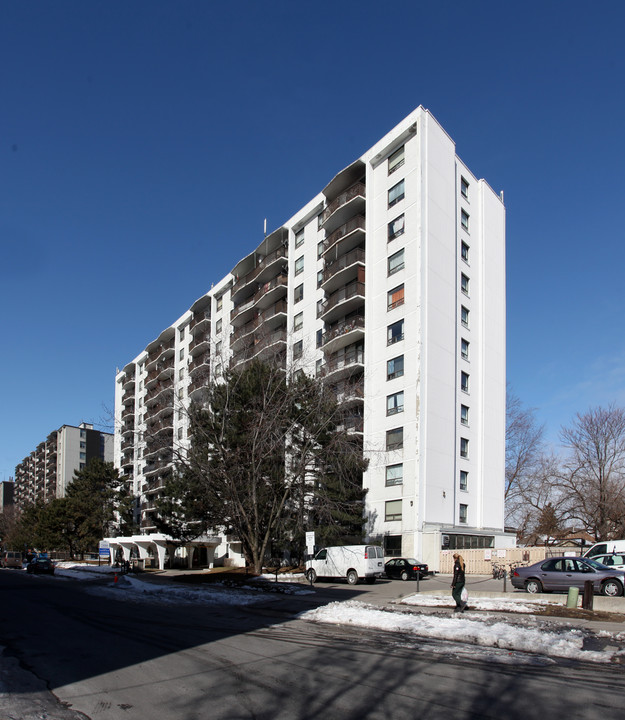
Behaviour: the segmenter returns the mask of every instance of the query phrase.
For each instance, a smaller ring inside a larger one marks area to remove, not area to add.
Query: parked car
[[[47,558],[35,558],[30,561],[26,567],[27,573],[42,574],[54,574],[55,567],[53,562]]]
[[[619,553],[625,553],[625,539],[617,539],[619,540],[602,541],[594,544],[587,550],[583,554],[584,557],[594,558],[600,555]]]
[[[4,551],[0,556],[0,565],[4,568],[22,568],[22,553],[18,551]]]
[[[537,593],[545,591],[558,591],[565,592],[572,586],[583,590],[585,581],[592,580],[594,591],[609,596],[622,596],[625,585],[625,572],[605,566],[590,558],[568,557],[549,558],[527,567],[519,567],[514,570],[512,577],[512,585],[518,589],[524,589],[529,593]]]
[[[420,562],[413,558],[394,558],[385,563],[385,573],[388,578],[395,579],[401,579],[402,581],[413,580],[426,576],[429,572],[428,565]]]
[[[618,554],[614,553],[610,553],[610,554],[594,556],[591,558],[595,561],[607,567],[621,570],[625,570],[625,553]]]
[[[367,583],[373,583],[377,577],[381,577],[384,569],[384,556],[382,547],[371,545],[350,545],[348,546],[333,546],[321,549],[312,560],[307,562],[306,576],[310,582],[315,582],[317,578],[346,578],[348,583],[352,585],[357,584],[359,580],[364,578]]]

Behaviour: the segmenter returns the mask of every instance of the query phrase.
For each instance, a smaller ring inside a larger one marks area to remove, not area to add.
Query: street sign
[[[313,532],[306,532],[306,539],[307,553],[311,555],[314,553],[315,538],[315,534],[313,530]]]
[[[99,556],[104,557],[106,557],[110,556],[110,548],[109,543],[110,542],[103,540],[99,542]]]

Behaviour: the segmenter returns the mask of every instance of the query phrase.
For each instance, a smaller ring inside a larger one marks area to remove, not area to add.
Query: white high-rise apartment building
[[[420,106],[355,162],[337,174],[321,192],[263,242],[117,375],[115,460],[142,499],[141,523],[145,533],[154,530],[151,512],[177,452],[183,452],[188,441],[185,409],[192,398],[200,398],[204,383],[219,376],[225,364],[238,365],[262,356],[290,370],[301,369],[332,384],[345,408],[345,426],[362,438],[363,452],[370,462],[363,479],[367,494],[367,535],[383,543],[386,555],[416,556],[437,568],[440,549],[504,547],[515,543],[504,531],[505,406],[505,211],[502,200],[483,180],[477,180],[456,154],[454,142],[428,111]]]

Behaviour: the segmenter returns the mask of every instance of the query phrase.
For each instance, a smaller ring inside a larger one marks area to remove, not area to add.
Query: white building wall
[[[447,534],[496,535],[496,544],[507,544],[503,534],[503,494],[505,411],[505,215],[502,201],[484,181],[477,180],[456,154],[454,142],[427,110],[419,107],[370,149],[348,171],[361,164],[366,175],[365,347],[363,447],[370,464],[363,481],[367,490],[368,533],[376,539],[400,535],[403,555],[418,555],[435,567],[443,539]],[[325,327],[317,314],[318,302],[326,297],[317,280],[325,265],[317,246],[326,235],[317,220],[327,201],[320,193],[284,224],[288,244],[287,341],[287,367],[316,374],[327,358],[317,344],[317,333]],[[229,288],[239,279],[229,274],[206,294],[211,300],[211,378],[218,378],[229,359],[230,316],[234,306]],[[181,340],[179,329],[191,320],[188,312],[176,323],[175,372],[176,403],[183,409],[189,402],[188,362],[190,334]],[[398,427],[405,429],[402,449],[386,451],[386,431]],[[387,360],[404,355],[404,375],[387,380]],[[386,466],[403,463],[403,483],[386,486]],[[404,391],[403,412],[387,415],[387,395]],[[387,326],[404,319],[404,339],[388,345]],[[388,310],[388,291],[404,284],[404,304]],[[388,241],[388,223],[404,214],[405,233]],[[403,248],[404,267],[389,276],[387,258]],[[403,179],[405,197],[389,209],[389,189]],[[401,519],[385,520],[386,502],[401,499]],[[389,175],[388,157],[404,145],[404,164]],[[137,367],[137,409],[141,402],[144,353],[133,361]],[[121,426],[121,387],[117,382],[115,423]],[[187,424],[176,412],[175,438],[180,427],[186,442]],[[253,265],[252,255],[239,261],[243,277]],[[141,463],[135,458],[136,489],[142,489]],[[145,429],[140,411],[136,413],[137,438]],[[293,346],[302,340],[302,357],[293,360]],[[462,372],[469,374],[469,392],[461,390]],[[461,405],[469,407],[469,424],[461,422]],[[116,436],[116,464],[122,460],[121,439]],[[469,310],[469,328],[461,325],[462,308]],[[467,489],[460,489],[460,470],[468,473]],[[294,291],[302,283],[304,290],[302,301],[295,302]],[[468,457],[461,457],[462,438],[469,442]],[[469,341],[469,358],[462,357],[462,340]],[[462,292],[462,275],[469,278],[469,293]],[[297,259],[303,258],[303,272],[295,274]],[[469,215],[469,228],[463,227],[462,210]],[[462,243],[469,247],[469,259],[462,258]],[[468,197],[463,197],[463,177],[468,183]],[[294,246],[301,230],[305,241]],[[467,516],[461,520],[461,506],[466,506]],[[294,324],[301,312],[301,326]]]

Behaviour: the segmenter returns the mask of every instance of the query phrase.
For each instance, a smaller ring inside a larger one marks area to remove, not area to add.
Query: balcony
[[[210,337],[210,332],[200,332],[194,336],[189,346],[189,353],[194,356],[208,349],[211,336]]]
[[[211,317],[210,311],[211,310],[207,309],[203,311],[195,312],[189,325],[189,330],[192,331],[197,327],[201,325],[203,327],[209,322]]]
[[[173,337],[169,342],[163,343],[149,355],[146,364],[146,370],[149,374],[157,364],[165,362],[170,357],[174,354],[175,341]]]
[[[329,203],[322,215],[322,224],[327,233],[331,233],[350,218],[359,213],[364,211],[366,202],[366,186],[361,182],[357,182]]]
[[[364,315],[356,315],[332,326],[322,337],[322,346],[325,353],[334,353],[338,350],[349,345],[353,344],[364,337],[365,320]]]
[[[329,324],[340,317],[348,315],[364,304],[365,292],[365,286],[364,282],[353,282],[335,291],[322,304],[317,313],[317,317]]]
[[[160,382],[151,387],[146,396],[145,401],[146,407],[153,407],[158,401],[169,405],[173,405],[173,387],[171,382],[164,381],[166,382]]]
[[[363,243],[365,238],[366,222],[364,215],[357,215],[346,222],[333,232],[327,236],[323,243],[323,251],[326,264],[351,251]]]
[[[189,373],[193,374],[193,373],[201,368],[209,369],[210,365],[210,352],[205,352],[205,353],[195,356],[188,366]]]
[[[344,352],[330,357],[323,365],[321,371],[321,377],[334,381],[347,376],[356,372],[364,370],[364,350],[361,344],[360,346],[346,347]]]
[[[173,376],[174,368],[174,359],[173,356],[162,363],[159,363],[148,375],[146,379],[146,388],[148,387],[152,388],[157,380],[164,382]]]
[[[134,388],[135,382],[135,376],[134,371],[132,374],[128,374],[123,378],[122,385],[123,391],[126,392],[130,391],[130,389]]]
[[[361,414],[349,414],[344,416],[341,422],[337,426],[337,430],[344,430],[349,433],[362,434],[364,429],[364,420]]]
[[[326,260],[323,274],[322,289],[328,294],[347,283],[358,276],[359,268],[364,268],[365,264],[365,250],[361,248],[356,248],[348,253],[339,257],[335,260]]]
[[[272,306],[261,312],[259,311],[253,319],[244,325],[237,328],[231,335],[231,348],[236,351],[242,340],[249,337],[259,326],[264,325],[270,330],[285,322],[287,310],[287,304],[285,300],[280,300]]]
[[[351,406],[361,404],[364,397],[364,378],[362,377],[354,381],[346,380],[340,382],[332,387],[336,397],[337,402],[343,406]]]
[[[122,416],[122,420],[126,420],[129,417],[134,417],[135,407],[134,403],[128,405],[123,408],[121,418]]]
[[[271,277],[272,273],[271,267],[274,267],[273,274],[275,274],[276,265],[288,257],[288,250],[286,246],[282,246],[265,256],[257,258],[257,266],[251,271],[244,276],[236,280],[232,288],[232,298],[246,286],[253,282],[261,283]]]

